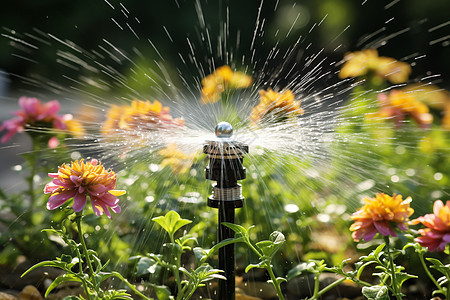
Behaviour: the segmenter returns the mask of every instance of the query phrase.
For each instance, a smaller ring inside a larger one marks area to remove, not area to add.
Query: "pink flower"
[[[118,203],[119,199],[116,197],[127,193],[122,190],[114,190],[116,182],[116,174],[111,170],[106,170],[101,163],[94,159],[89,162],[85,162],[84,160],[72,162],[70,166],[64,164],[58,168],[58,173],[49,173],[48,175],[53,178],[53,181],[47,184],[44,189],[44,193],[51,195],[47,204],[47,208],[51,210],[55,209],[63,205],[67,201],[73,198],[74,202],[73,208],[75,212],[79,212],[83,210],[87,201],[87,196],[89,196],[95,214],[99,216],[104,213],[111,219],[111,215],[109,208],[115,213],[119,213],[121,209]]]
[[[0,131],[7,130],[7,133],[2,137],[1,142],[4,143],[11,139],[13,135],[19,132],[23,132],[27,126],[32,126],[57,129],[62,130],[66,130],[67,126],[64,120],[65,116],[56,115],[60,108],[59,101],[55,100],[45,103],[41,103],[41,101],[36,98],[21,97],[19,100],[19,104],[22,109],[12,113],[18,117],[3,122],[2,126],[0,126]],[[54,140],[51,140],[49,144],[50,148],[57,146]]]
[[[355,222],[350,226],[350,231],[353,231],[352,236],[354,241],[358,241],[362,238],[366,241],[371,241],[378,232],[384,236],[397,236],[395,229],[402,231],[406,231],[408,218],[413,214],[414,210],[410,207],[411,197],[404,198],[403,200],[402,195],[393,194],[393,197],[383,193],[377,193],[375,198],[364,198],[365,205],[354,213],[351,217]]]
[[[420,229],[418,230],[421,235],[414,240],[424,247],[428,247],[429,251],[444,251],[447,244],[450,243],[450,201],[446,202],[445,207],[441,200],[437,200],[434,204],[433,209],[433,214],[427,214],[423,216],[411,221],[412,224],[416,224],[421,223],[428,228]]]

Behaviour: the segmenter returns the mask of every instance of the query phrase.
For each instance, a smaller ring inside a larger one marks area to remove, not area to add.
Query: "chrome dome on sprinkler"
[[[223,222],[234,223],[235,215],[235,209],[243,207],[244,203],[244,198],[241,193],[242,187],[237,181],[246,178],[246,170],[243,166],[243,161],[244,155],[248,153],[248,145],[239,142],[232,139],[233,129],[230,123],[226,122],[219,122],[215,128],[216,138],[210,141],[206,141],[203,147],[203,152],[208,155],[209,163],[205,170],[206,178],[214,181],[212,194],[208,199],[208,206],[218,209],[218,242],[234,237],[234,231],[222,224]],[[231,300],[235,299],[235,267],[234,244],[222,246],[219,250],[219,268],[225,272],[224,276],[228,279],[219,281],[218,300]]]

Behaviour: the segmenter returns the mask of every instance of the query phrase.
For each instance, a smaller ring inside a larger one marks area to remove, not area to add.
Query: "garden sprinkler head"
[[[203,148],[203,152],[208,155],[209,163],[205,170],[207,179],[212,180],[217,182],[213,186],[213,194],[208,200],[208,205],[212,207],[218,207],[220,201],[231,201],[220,205],[229,205],[233,204],[235,208],[243,206],[243,198],[241,194],[241,185],[236,182],[246,178],[246,171],[242,164],[244,156],[248,151],[248,145],[239,142],[232,139],[233,129],[231,125],[227,122],[219,122],[215,128],[216,138],[205,143]]]
[[[235,217],[235,208],[243,207],[244,203],[244,198],[241,193],[242,187],[238,182],[246,177],[246,171],[242,164],[244,156],[248,151],[248,145],[236,141],[232,139],[233,130],[232,126],[226,122],[219,122],[215,128],[216,138],[205,142],[203,152],[208,155],[209,163],[205,170],[206,178],[215,181],[212,194],[208,199],[208,206],[214,208],[218,208],[218,242],[220,242],[234,237],[234,231],[223,224],[224,222],[229,223],[234,223]],[[229,244],[224,246],[219,249],[219,269],[223,270],[226,280],[220,280],[218,287],[218,300],[235,300],[235,261],[234,244]]]

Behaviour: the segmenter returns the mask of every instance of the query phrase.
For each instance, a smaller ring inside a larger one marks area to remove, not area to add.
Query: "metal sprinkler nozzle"
[[[217,208],[221,204],[217,201],[233,201],[236,208],[243,206],[243,198],[241,194],[241,185],[236,182],[246,178],[246,169],[242,166],[244,155],[249,151],[247,145],[231,139],[233,128],[228,122],[219,122],[215,129],[217,138],[211,141],[207,141],[204,145],[203,152],[208,155],[210,162],[206,169],[206,178],[217,182],[213,187],[213,194],[208,200],[208,205]],[[228,202],[221,205],[232,205]]]
[[[217,124],[215,128],[215,133],[217,137],[222,138],[229,138],[231,137],[233,133],[233,129],[230,123],[223,121]]]
[[[237,181],[246,178],[246,170],[243,166],[243,159],[245,154],[248,153],[248,145],[235,141],[231,138],[233,133],[233,127],[227,122],[219,122],[215,129],[216,139],[210,141],[206,141],[203,148],[203,152],[208,155],[209,163],[205,170],[205,174],[207,179],[215,181],[212,194],[208,199],[208,206],[218,209],[218,242],[234,237],[234,231],[222,224],[223,222],[234,223],[235,215],[235,208],[243,207],[244,203],[244,198],[241,193],[242,187]],[[219,280],[218,297],[219,300],[235,300],[235,269],[234,244],[230,244],[219,249],[219,268],[224,271],[224,275],[228,280]]]

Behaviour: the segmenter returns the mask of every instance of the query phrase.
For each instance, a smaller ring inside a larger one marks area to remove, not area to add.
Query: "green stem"
[[[395,296],[397,300],[401,300],[402,298],[398,289],[396,281],[396,276],[395,267],[391,253],[390,242],[389,236],[385,236],[384,238],[385,240],[388,258],[389,260],[391,275],[391,284],[394,292],[394,296]]]
[[[274,274],[271,266],[270,261],[266,264],[265,268],[268,272],[274,286],[277,292],[279,299],[284,300],[284,296],[283,295],[279,284],[276,279],[275,274]],[[264,259],[262,254],[256,249],[247,237],[245,240],[245,242],[249,247],[250,249],[256,253],[261,260],[263,260]]]
[[[431,273],[426,265],[422,252],[418,252],[420,263],[421,261],[422,266],[425,271],[427,275],[430,279],[435,285],[439,290],[442,290],[442,288]]]
[[[173,251],[176,251],[177,253],[176,257],[175,258],[175,264],[176,268],[173,268],[173,272],[175,277],[176,282],[178,291],[176,299],[183,299],[183,295],[184,293],[182,289],[181,279],[179,273],[179,272],[181,265],[181,251],[179,251],[175,250],[176,243],[172,243],[173,247]]]
[[[75,218],[77,226],[78,233],[82,247],[84,256],[88,265],[90,280],[95,280],[94,276],[94,270],[92,266],[91,260],[90,260],[84,237],[81,226],[81,223],[82,215],[77,214],[77,217]],[[98,286],[95,281],[93,284],[94,288],[96,291],[98,296],[100,294],[98,290]],[[91,299],[91,296],[88,290],[88,286],[85,286],[88,298]]]
[[[314,300],[318,299],[319,296],[318,295],[319,291],[320,283],[319,273],[316,273],[314,277],[314,290],[312,298],[309,299]]]
[[[266,264],[266,268],[265,268],[268,272],[274,286],[276,290],[278,296],[280,300],[284,300],[284,297],[281,290],[280,285],[277,280],[270,264]]]
[[[194,285],[194,286],[190,292],[186,297],[184,300],[189,300],[192,296],[196,290],[198,286],[196,285]]]
[[[450,279],[447,275],[447,284],[446,299],[449,300],[450,300]]]
[[[333,288],[347,279],[345,277],[335,281],[326,287],[321,290],[317,293],[317,298],[321,297],[324,294]]]
[[[94,270],[92,266],[91,260],[90,260],[86,244],[82,230],[81,225],[81,216],[77,216],[76,219],[76,221],[78,233],[83,250],[84,255],[87,263],[88,264],[89,272],[89,273],[91,277],[94,273]]]
[[[151,298],[149,298],[136,289],[136,287],[132,284],[119,273],[115,271],[111,272],[114,276],[118,278],[123,282],[135,293],[142,298],[147,300],[151,300]]]

